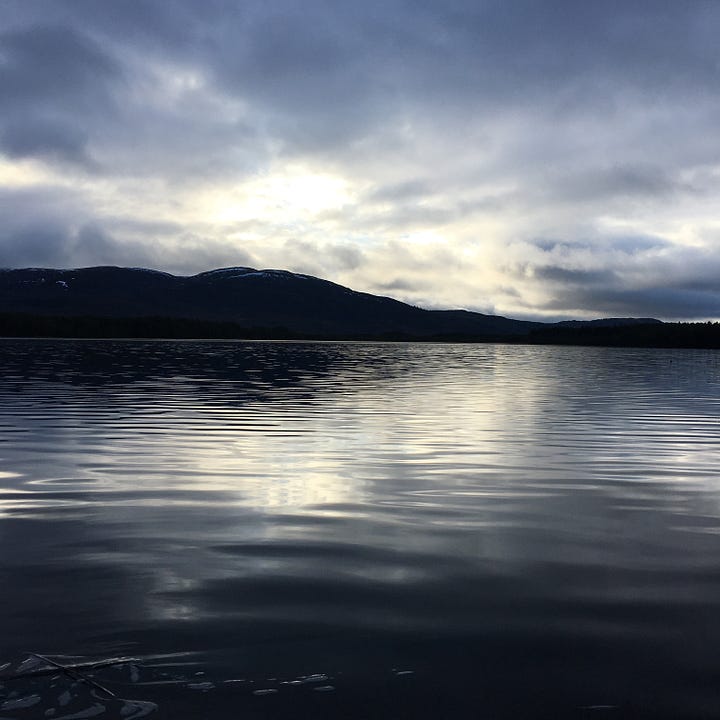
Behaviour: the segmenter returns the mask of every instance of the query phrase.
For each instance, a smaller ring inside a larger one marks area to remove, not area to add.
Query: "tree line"
[[[542,344],[622,347],[694,348],[720,349],[720,322],[690,323],[658,323],[621,326],[579,326],[551,325],[533,330],[524,335],[503,336],[451,334],[416,336],[401,332],[388,332],[380,334],[344,334],[300,333],[284,327],[245,327],[231,321],[212,321],[184,318],[154,317],[49,316],[26,314],[0,313],[0,337],[188,339],[305,340],[358,340],[456,342],[502,342],[520,344]]]

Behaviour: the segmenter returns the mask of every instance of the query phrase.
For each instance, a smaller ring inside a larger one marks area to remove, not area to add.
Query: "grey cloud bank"
[[[142,265],[175,272],[197,272],[224,265],[272,266],[319,275],[369,292],[390,292],[401,299],[431,307],[454,306],[530,318],[588,317],[617,314],[682,319],[712,319],[720,316],[720,238],[716,199],[720,184],[720,93],[720,7],[714,1],[577,3],[571,1],[391,2],[120,2],[114,1],[3,2],[0,16],[0,266]]]

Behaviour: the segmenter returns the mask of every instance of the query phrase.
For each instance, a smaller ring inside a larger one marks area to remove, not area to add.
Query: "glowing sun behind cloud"
[[[353,195],[346,180],[337,176],[303,167],[290,167],[277,172],[267,173],[232,189],[222,188],[210,191],[202,198],[200,210],[204,212],[209,221],[224,224],[271,218],[278,224],[290,224],[310,220],[326,211],[336,210],[353,201]]]

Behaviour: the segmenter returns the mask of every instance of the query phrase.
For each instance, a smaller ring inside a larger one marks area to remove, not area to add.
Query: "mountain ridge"
[[[94,266],[74,269],[38,268],[0,269],[0,311],[6,315],[36,317],[115,319],[147,319],[185,320],[194,323],[228,323],[248,330],[262,328],[269,333],[284,336],[342,338],[364,337],[501,339],[527,336],[535,331],[560,326],[576,328],[587,325],[624,326],[661,322],[653,319],[616,318],[588,321],[566,321],[562,323],[546,323],[522,320],[461,309],[429,310],[388,297],[354,290],[326,279],[280,269],[259,269],[241,266],[214,269],[191,275],[177,275],[148,268],[109,266]]]

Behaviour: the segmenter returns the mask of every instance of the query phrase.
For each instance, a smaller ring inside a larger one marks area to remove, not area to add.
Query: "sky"
[[[289,269],[433,309],[455,307],[521,318],[554,319],[629,316],[692,320],[720,319],[720,3],[715,0],[261,0],[0,0],[0,267],[140,266],[186,275],[226,266]]]

